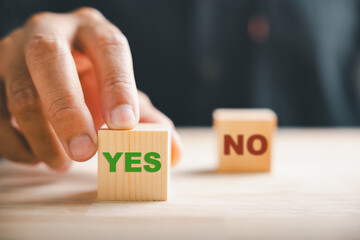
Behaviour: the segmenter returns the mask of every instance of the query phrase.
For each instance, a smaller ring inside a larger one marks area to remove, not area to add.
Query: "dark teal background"
[[[81,6],[92,6],[99,9],[110,20],[120,28],[127,37],[131,46],[134,60],[135,75],[138,87],[149,95],[155,105],[168,115],[179,125],[211,125],[211,112],[218,107],[270,107],[278,114],[280,125],[295,126],[351,126],[360,124],[359,35],[359,2],[348,0],[288,0],[284,1],[272,0],[265,1],[251,0],[196,0],[192,1],[180,0],[175,1],[163,0],[140,1],[136,0],[69,1],[21,0],[1,0],[0,5],[0,33],[2,37],[13,29],[21,25],[31,14],[41,11],[65,12]],[[270,30],[268,37],[261,43],[252,42],[248,35],[248,24],[250,17],[260,15],[267,19]]]

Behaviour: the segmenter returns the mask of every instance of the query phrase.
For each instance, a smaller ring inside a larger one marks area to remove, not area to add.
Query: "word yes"
[[[141,157],[141,152],[125,152],[125,172],[139,172],[143,171],[141,167],[137,167],[131,166],[134,164],[140,164],[142,159],[138,159]],[[156,172],[160,170],[161,168],[161,162],[157,159],[160,159],[160,154],[156,152],[149,152],[145,154],[144,158],[145,162],[149,163],[150,164],[154,166],[152,167],[149,165],[144,165],[143,168],[148,172]],[[110,172],[116,172],[116,164],[123,154],[123,152],[117,152],[113,158],[109,152],[103,152],[103,154],[109,163],[110,165]]]

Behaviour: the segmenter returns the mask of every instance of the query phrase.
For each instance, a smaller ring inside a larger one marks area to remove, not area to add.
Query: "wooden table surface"
[[[183,239],[342,239],[360,239],[360,129],[280,129],[276,135],[271,173],[239,174],[220,174],[212,173],[217,164],[215,141],[211,128],[184,128],[179,130],[184,142],[185,153],[181,163],[172,170],[170,198],[167,202],[132,202],[102,203],[96,202],[97,173],[96,157],[85,163],[74,163],[71,171],[65,174],[58,174],[50,171],[43,166],[31,168],[13,164],[6,161],[0,161],[0,239]]]

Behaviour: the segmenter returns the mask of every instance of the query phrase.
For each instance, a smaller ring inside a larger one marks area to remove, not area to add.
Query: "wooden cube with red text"
[[[275,113],[268,109],[216,109],[213,114],[214,125],[217,135],[219,158],[220,159],[218,171],[221,172],[263,172],[270,171],[271,165],[271,154],[273,133],[277,125],[277,118]]]
[[[120,201],[124,200],[139,201],[162,201],[167,200],[170,172],[171,152],[170,127],[163,124],[142,123],[131,130],[112,130],[104,128],[100,129],[98,133],[98,200],[103,201]]]

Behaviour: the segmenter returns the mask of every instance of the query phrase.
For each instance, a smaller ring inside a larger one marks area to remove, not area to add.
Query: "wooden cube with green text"
[[[99,130],[98,135],[98,200],[103,201],[120,201],[124,200],[137,201],[163,201],[167,200],[170,174],[171,152],[170,127],[163,124],[157,124],[143,123],[131,130],[112,130],[103,128]]]

